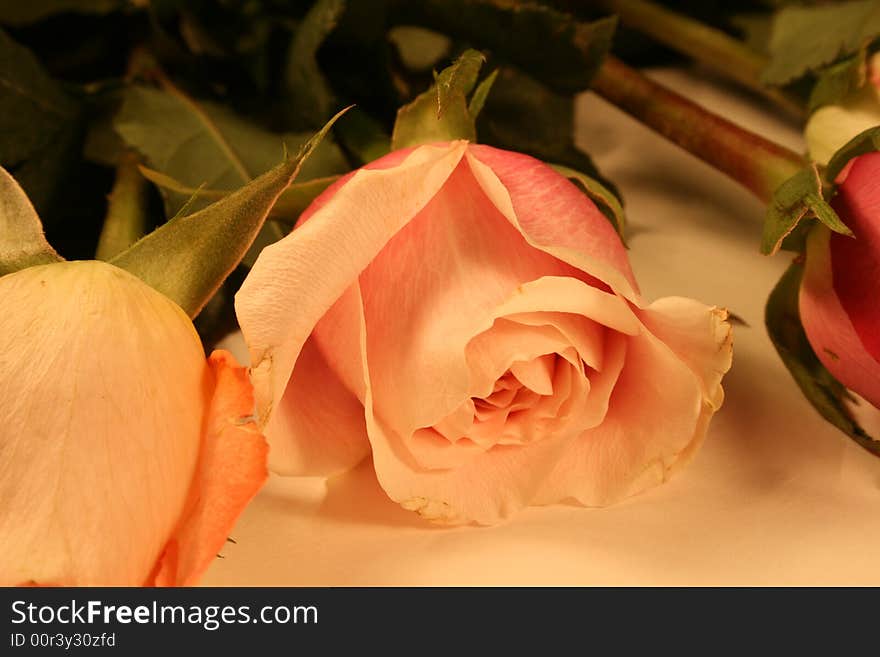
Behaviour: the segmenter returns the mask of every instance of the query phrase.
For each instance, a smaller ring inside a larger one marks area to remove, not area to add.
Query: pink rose
[[[880,300],[877,293],[880,288],[880,153],[876,152],[859,156],[851,161],[832,205],[845,224],[854,232],[855,239],[835,233],[820,225],[812,229],[808,239],[804,277],[800,292],[799,305],[803,326],[812,347],[823,364],[843,385],[861,395],[876,407],[880,408]]]
[[[34,266],[0,277],[0,386],[4,397],[0,417],[0,585],[193,585],[222,549],[234,521],[265,480],[267,446],[252,420],[254,399],[247,374],[227,352],[217,351],[206,361],[202,345],[187,315],[173,302],[127,272],[106,263],[80,261]]]
[[[376,476],[387,494],[406,508],[437,521],[495,523],[525,506],[572,499],[587,505],[605,505],[662,482],[693,455],[724,395],[720,383],[731,362],[731,340],[725,312],[684,298],[668,298],[643,306],[621,241],[606,218],[571,182],[531,157],[464,141],[397,151],[340,180],[313,203],[291,235],[264,250],[235,300],[237,312],[251,356],[258,411],[271,446],[269,464],[282,474],[329,474],[350,468],[372,452]]]

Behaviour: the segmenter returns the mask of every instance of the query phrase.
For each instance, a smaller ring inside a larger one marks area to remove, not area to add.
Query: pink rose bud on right
[[[730,327],[724,311],[676,296],[645,304],[640,296],[621,240],[599,209],[571,182],[540,161],[524,155],[460,141],[397,151],[338,181],[313,203],[291,234],[263,251],[236,298],[237,314],[250,351],[258,409],[270,446],[270,467],[283,474],[328,475],[352,467],[371,453],[378,481],[392,499],[427,518],[448,523],[496,523],[528,505],[574,500],[585,505],[606,505],[665,481],[694,454],[723,398],[721,380],[731,363]]]
[[[800,292],[799,305],[802,323],[809,341],[819,359],[838,381],[880,409],[880,151],[855,157],[843,172],[845,176],[832,203],[837,214],[854,233],[856,239],[833,232],[820,224],[812,229],[808,238],[804,276]]]

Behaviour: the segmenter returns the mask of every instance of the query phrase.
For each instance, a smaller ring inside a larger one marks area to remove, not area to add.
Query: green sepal
[[[625,245],[625,236],[626,223],[624,210],[619,198],[609,189],[593,178],[581,172],[563,165],[551,164],[552,168],[564,176],[574,181],[597,206],[610,222],[620,237]]]
[[[873,439],[856,421],[846,403],[850,396],[845,387],[833,377],[817,357],[805,334],[799,313],[798,298],[804,267],[802,261],[796,260],[786,271],[768,298],[765,310],[765,321],[769,336],[780,357],[809,403],[829,422],[871,453],[880,456],[880,442]]]
[[[835,181],[840,173],[850,160],[861,155],[880,150],[880,126],[868,129],[857,135],[838,150],[829,161],[825,174],[825,178],[829,183]]]
[[[483,80],[477,86],[472,95],[468,104],[468,112],[475,122],[482,110],[498,75],[499,70],[495,69]]]
[[[145,237],[110,262],[135,275],[177,303],[192,317],[196,316],[246,254],[279,197],[295,178],[305,160],[317,146],[343,110],[327,123],[300,151],[296,157],[287,160],[243,187],[193,214],[174,218]]]
[[[28,197],[13,177],[0,166],[0,276],[32,266],[59,262],[63,260],[46,241],[42,224]]]
[[[429,90],[421,94],[410,103],[399,108],[392,135],[392,150],[427,143],[460,139],[476,141],[475,116],[469,112],[467,97],[474,88],[482,65],[486,58],[477,50],[467,50],[451,65],[436,75],[435,82]],[[485,97],[476,103],[478,109],[482,107]]]
[[[806,218],[814,217],[836,232],[849,236],[853,235],[851,230],[846,226],[823,196],[822,182],[817,170],[814,166],[800,171],[780,185],[767,209],[760,252],[771,255],[779,251],[783,242],[797,227],[800,222]]]
[[[330,176],[291,184],[281,194],[269,212],[268,218],[288,226],[288,230],[293,227],[298,217],[314,199],[331,184],[340,178],[340,176]],[[234,191],[191,187],[165,174],[144,166],[139,166],[140,173],[148,180],[162,190],[182,196],[189,196],[198,206],[218,201],[230,195]]]

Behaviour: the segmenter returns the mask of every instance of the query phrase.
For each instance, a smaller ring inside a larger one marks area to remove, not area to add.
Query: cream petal
[[[318,321],[356,280],[359,274],[400,230],[433,198],[462,158],[467,143],[455,142],[444,146],[425,146],[414,150],[399,166],[380,170],[361,169],[345,182],[308,220],[283,239],[263,250],[236,297],[236,312],[250,352],[257,405],[261,421],[265,422],[284,394],[301,349]],[[270,442],[275,438],[271,426],[266,432]]]
[[[397,431],[407,434],[420,427],[433,425],[456,409],[469,390],[469,372],[464,356],[465,345],[475,335],[491,326],[495,310],[518,286],[548,273],[562,278],[580,273],[573,267],[531,246],[488,199],[466,162],[462,161],[428,205],[387,244],[360,277],[367,331],[367,358],[372,381],[376,412]]]
[[[688,364],[647,329],[638,335],[626,338],[625,358],[602,422],[575,439],[536,498],[542,504],[572,499],[589,506],[604,506],[663,482],[704,437],[714,407],[703,395],[704,385]],[[708,327],[706,333],[712,336],[715,327]]]
[[[835,152],[843,146],[851,139],[863,131],[880,124],[880,90],[874,85],[869,84],[842,103],[821,107],[810,116],[805,128],[805,137],[809,148],[810,158],[821,164],[827,164]]]
[[[165,297],[121,269],[100,262],[69,262],[29,268],[0,278],[0,297],[6,311],[0,314],[0,383],[5,401],[0,410],[0,496],[3,512],[0,516],[0,582],[7,584],[142,585],[149,575],[183,512],[196,468],[207,401],[209,374],[199,338],[183,311]]]
[[[649,331],[672,350],[691,370],[700,382],[704,397],[715,409],[720,408],[723,401],[722,379],[732,365],[733,341],[732,327],[726,320],[728,314],[726,310],[707,306],[695,300],[679,297],[665,297],[636,312]]]

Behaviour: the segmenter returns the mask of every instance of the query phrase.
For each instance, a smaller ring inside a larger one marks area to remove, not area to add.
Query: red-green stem
[[[610,12],[616,13],[623,24],[674,50],[690,57],[722,75],[746,87],[768,99],[789,115],[800,120],[804,120],[806,111],[803,104],[786,93],[763,84],[760,76],[768,63],[767,57],[740,41],[719,30],[647,0],[598,0],[597,4]]]
[[[603,64],[592,85],[592,90],[655,131],[738,182],[754,193],[761,200],[769,202],[778,186],[808,164],[804,158],[790,150],[751,132],[711,112],[648,78],[610,55]]]

